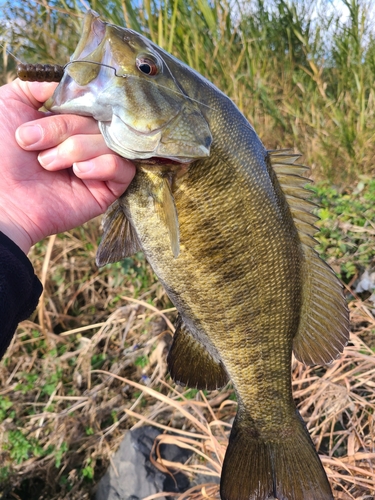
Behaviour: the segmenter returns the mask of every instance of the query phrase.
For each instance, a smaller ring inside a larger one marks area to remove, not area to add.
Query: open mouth
[[[71,58],[72,61],[79,59],[83,59],[95,50],[100,44],[105,36],[107,23],[103,21],[99,18],[99,14],[92,10],[87,12],[84,18],[84,23],[81,37],[76,48],[76,49]]]

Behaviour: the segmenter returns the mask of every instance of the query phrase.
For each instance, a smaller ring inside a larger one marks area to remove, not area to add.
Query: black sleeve
[[[34,273],[34,270],[30,261],[18,246],[0,231],[0,358],[3,356],[13,336],[19,322],[28,318],[35,309],[42,291],[42,286],[39,280]]]

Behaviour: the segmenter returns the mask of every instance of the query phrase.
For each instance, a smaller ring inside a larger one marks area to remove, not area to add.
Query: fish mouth
[[[84,22],[81,36],[75,51],[71,58],[72,63],[79,58],[83,59],[95,50],[102,42],[105,36],[107,23],[101,20],[98,13],[92,10],[88,10],[84,18]]]
[[[90,9],[84,16],[82,32],[76,48],[69,61],[64,68],[64,73],[59,85],[52,96],[44,104],[42,110],[46,110],[59,113],[75,113],[88,116],[92,116],[97,120],[110,120],[112,113],[107,109],[100,109],[93,113],[92,109],[94,96],[104,90],[116,75],[117,70],[111,56],[111,52],[105,49],[107,29],[109,24],[101,20],[98,13]],[[72,109],[72,101],[76,102]]]

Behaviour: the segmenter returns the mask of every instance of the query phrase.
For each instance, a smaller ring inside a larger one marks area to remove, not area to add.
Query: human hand
[[[22,82],[17,80],[0,88],[0,230],[9,237],[27,254],[32,245],[49,235],[71,229],[104,212],[126,189],[134,176],[135,168],[131,162],[116,155],[106,146],[96,123],[92,118],[73,115],[46,115],[38,110],[43,102],[51,96],[56,84]]]

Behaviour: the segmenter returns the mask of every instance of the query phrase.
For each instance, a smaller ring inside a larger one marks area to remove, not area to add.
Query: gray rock
[[[100,500],[142,500],[148,496],[163,491],[183,493],[194,484],[200,484],[206,481],[213,482],[216,478],[197,477],[191,485],[188,477],[181,473],[174,474],[174,480],[169,474],[165,474],[158,470],[150,461],[150,454],[155,438],[161,433],[157,428],[150,426],[145,426],[128,432],[122,442],[119,449],[113,457],[113,462],[117,471],[117,475],[112,465],[99,483],[95,499]],[[160,453],[163,458],[170,461],[183,463],[191,456],[192,452],[173,445],[160,445]],[[168,500],[167,497],[160,500]]]

